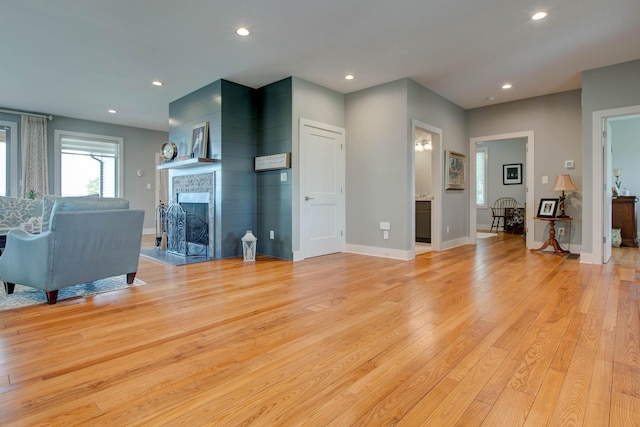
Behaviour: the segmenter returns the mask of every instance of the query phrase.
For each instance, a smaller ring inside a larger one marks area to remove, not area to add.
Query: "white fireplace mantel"
[[[214,159],[204,158],[190,158],[190,159],[174,161],[167,162],[156,166],[157,170],[172,169],[192,168],[214,163],[218,160]]]

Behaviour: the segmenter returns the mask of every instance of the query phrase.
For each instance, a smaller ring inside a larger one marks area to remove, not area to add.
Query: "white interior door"
[[[603,264],[607,263],[611,257],[612,246],[611,245],[612,191],[612,150],[610,126],[608,124],[608,120],[603,120],[603,129],[607,129],[606,133],[603,137],[603,202],[604,200],[602,216],[604,237],[603,242]]]
[[[301,221],[302,229],[301,248],[304,258],[329,254],[343,251],[344,245],[344,155],[345,133],[343,129],[304,119],[300,119],[300,160],[302,217]]]

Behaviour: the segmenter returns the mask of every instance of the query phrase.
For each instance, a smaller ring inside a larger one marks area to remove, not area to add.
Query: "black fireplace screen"
[[[182,256],[208,256],[209,238],[208,209],[208,203],[174,203],[167,210],[166,216],[167,222],[167,251]]]

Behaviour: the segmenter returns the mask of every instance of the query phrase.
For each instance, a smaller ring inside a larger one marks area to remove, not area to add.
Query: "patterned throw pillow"
[[[622,242],[621,229],[615,229],[615,228],[611,230],[611,243],[612,247],[620,247]]]
[[[35,213],[39,206],[40,200],[23,199],[0,196],[0,229],[10,229],[19,227],[21,223],[27,222]]]

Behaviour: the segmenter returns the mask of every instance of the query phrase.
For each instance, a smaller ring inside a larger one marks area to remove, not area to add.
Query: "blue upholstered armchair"
[[[112,198],[61,197],[56,199],[51,211],[48,230],[40,234],[30,234],[22,230],[13,230],[8,233],[5,250],[0,258],[0,279],[4,282],[6,293],[12,294],[16,283],[45,291],[49,304],[55,304],[59,288],[123,274],[127,274],[127,283],[133,283],[138,266],[144,215],[144,210],[130,210],[128,200]]]

